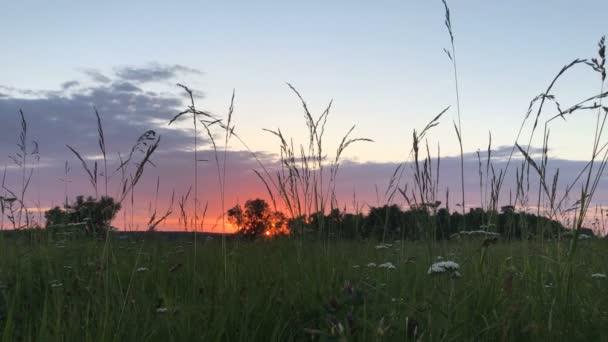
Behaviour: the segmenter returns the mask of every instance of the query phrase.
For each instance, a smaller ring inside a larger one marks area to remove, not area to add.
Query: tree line
[[[367,212],[351,213],[334,208],[327,213],[314,213],[305,217],[288,218],[283,212],[272,209],[265,200],[258,198],[246,201],[243,205],[237,204],[226,212],[227,222],[231,225],[238,236],[250,239],[291,235],[312,237],[349,239],[408,240],[434,239],[439,240],[451,239],[463,231],[483,231],[498,234],[507,239],[527,239],[535,237],[550,239],[562,235],[568,236],[569,232],[559,221],[517,210],[512,206],[503,206],[499,212],[473,208],[464,215],[458,212],[450,212],[445,208],[439,208],[440,202],[405,209],[395,204],[369,208]],[[45,212],[46,227],[56,229],[63,226],[76,227],[88,234],[94,235],[112,230],[111,222],[122,207],[110,197],[95,198],[78,196],[72,204],[53,208]],[[594,236],[592,229],[583,228],[582,234]]]
[[[440,202],[404,209],[396,205],[386,205],[378,207],[370,207],[366,213],[350,213],[343,210],[333,209],[328,213],[314,213],[306,217],[286,218],[284,214],[271,209],[267,202],[261,199],[256,199],[245,202],[244,206],[238,205],[228,210],[227,215],[229,221],[239,234],[251,238],[262,236],[291,235],[317,236],[325,238],[338,238],[353,239],[362,238],[411,240],[432,239],[442,240],[454,238],[461,231],[484,231],[499,234],[506,239],[527,239],[535,237],[554,238],[562,234],[568,235],[569,230],[556,220],[517,210],[512,206],[504,206],[499,211],[491,211],[480,208],[472,208],[464,215],[458,212],[450,212],[445,208],[439,208]],[[584,227],[582,233],[593,236],[593,230]]]

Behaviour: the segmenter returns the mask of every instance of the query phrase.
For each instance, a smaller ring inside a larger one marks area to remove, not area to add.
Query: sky
[[[346,161],[339,188],[347,203],[355,190],[364,202],[375,202],[376,187],[384,188],[396,165],[408,158],[414,129],[421,130],[440,110],[452,106],[426,137],[434,151],[439,143],[442,157],[449,161],[460,153],[452,122],[457,116],[452,64],[443,51],[450,43],[444,23],[444,5],[439,1],[309,1],[305,2],[251,1],[107,1],[95,4],[79,1],[23,1],[4,6],[0,16],[2,48],[0,82],[0,165],[8,166],[7,182],[14,187],[19,181],[8,155],[15,152],[19,131],[18,109],[23,109],[29,122],[29,134],[41,144],[40,174],[29,189],[34,198],[39,191],[44,208],[61,202],[64,193],[60,179],[66,160],[72,165],[72,193],[91,191],[77,161],[64,145],[71,144],[92,160],[98,155],[93,105],[100,110],[113,159],[119,151],[126,154],[139,135],[150,128],[162,136],[156,168],[146,173],[140,192],[144,203],[154,196],[156,178],[161,177],[164,205],[173,190],[181,196],[189,187],[192,131],[187,121],[167,126],[168,120],[185,107],[185,96],[175,84],[180,82],[196,90],[198,106],[219,116],[226,115],[233,89],[235,93],[234,121],[238,133],[251,149],[271,164],[279,151],[276,138],[261,129],[279,129],[298,143],[304,143],[306,130],[301,103],[285,83],[294,84],[316,116],[333,100],[325,141],[332,152],[346,131],[356,124],[353,134],[375,142],[355,144],[343,154]],[[456,48],[464,150],[472,157],[466,181],[475,185],[477,175],[475,151],[487,149],[489,131],[494,148],[512,146],[531,99],[544,90],[562,66],[575,59],[596,57],[598,39],[608,31],[605,21],[608,5],[605,1],[515,1],[449,1]],[[551,125],[550,156],[555,159],[555,167],[578,166],[590,157],[595,114],[588,112]],[[253,173],[256,163],[234,139],[230,146],[229,202],[242,201],[265,192]],[[600,78],[587,67],[578,67],[557,85],[554,93],[564,107],[600,92]],[[201,165],[203,184],[200,189],[217,215],[217,180],[212,165]],[[457,168],[449,169],[446,162],[444,189],[458,189]],[[478,191],[471,185],[468,196],[473,202]],[[210,148],[202,134],[202,154]],[[531,145],[540,146],[538,138]]]

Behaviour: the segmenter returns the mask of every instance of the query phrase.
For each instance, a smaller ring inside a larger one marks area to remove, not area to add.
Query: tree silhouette
[[[121,207],[120,203],[116,203],[113,198],[104,196],[99,199],[95,199],[91,197],[85,198],[79,195],[71,206],[67,206],[65,210],[58,207],[53,208],[45,212],[46,223],[47,227],[60,225],[73,224],[82,224],[85,228],[87,232],[92,234],[105,232],[111,228],[110,224],[112,220]]]
[[[257,198],[245,202],[244,209],[238,204],[227,211],[228,220],[232,225],[236,227],[239,233],[247,237],[252,238],[263,236],[273,236],[289,233],[286,216],[281,212],[271,210],[269,205],[265,200]]]

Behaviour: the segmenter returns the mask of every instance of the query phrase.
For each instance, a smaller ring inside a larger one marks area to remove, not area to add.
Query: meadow
[[[593,196],[603,180],[608,154],[605,131],[608,108],[601,103],[605,97],[605,39],[601,37],[595,58],[575,59],[563,66],[543,91],[531,100],[509,154],[495,158],[491,134],[485,152],[478,151],[479,203],[466,203],[463,139],[467,138],[462,126],[454,34],[448,4],[443,0],[449,45],[444,51],[453,70],[456,105],[436,112],[426,126],[412,131],[413,142],[406,159],[387,178],[387,188],[377,190],[378,206],[359,204],[353,194],[354,212],[343,210],[345,200],[336,197],[336,185],[344,151],[372,139],[352,136],[355,126],[348,130],[335,150],[327,147],[323,138],[332,103],[318,115],[313,114],[298,89],[287,83],[303,110],[308,141],[298,144],[279,129],[266,131],[278,140],[278,151],[270,166],[240,137],[234,121],[235,92],[223,118],[198,107],[194,90],[178,83],[188,104],[167,123],[192,123],[192,186],[183,194],[172,193],[168,208],[157,208],[161,178],[157,178],[155,200],[137,198],[135,189],[155,165],[161,138],[154,130],[145,131],[118,161],[108,158],[110,141],[105,140],[102,114],[95,109],[97,158],[90,158],[69,144],[66,151],[82,168],[91,186],[91,197],[68,203],[68,161],[65,170],[65,205],[48,210],[44,229],[40,204],[31,199],[31,179],[39,176],[39,144],[28,135],[26,115],[20,111],[21,129],[16,153],[11,155],[13,183],[8,184],[6,166],[0,188],[0,333],[3,341],[292,341],[485,341],[608,340],[608,239],[591,237],[586,233],[604,226],[605,211]],[[253,170],[267,191],[268,206],[262,221],[253,211],[248,220],[226,200],[227,150],[235,146],[251,156],[260,166]],[[589,159],[573,179],[563,179],[549,157],[551,125],[581,113],[592,114],[593,145],[580,150]],[[460,172],[446,176],[460,179],[460,189],[453,190],[449,208],[450,190],[440,186],[440,146],[428,141],[431,133],[448,111],[455,112],[453,126],[460,159]],[[599,91],[570,104],[559,102],[554,90],[566,75],[583,68],[594,73]],[[202,148],[212,154],[213,178],[217,180],[219,198],[199,198],[199,154]],[[236,228],[241,234],[215,235],[201,233],[209,201],[222,204],[216,226]],[[150,201],[146,232],[127,232],[137,206],[144,207]],[[168,217],[176,218],[184,232],[169,237],[157,231]],[[123,217],[123,231],[114,230],[118,210]],[[372,218],[359,227],[363,211]],[[498,158],[505,164],[503,170],[493,167]],[[347,237],[336,235],[343,231],[355,232]],[[107,194],[119,189],[113,198]]]
[[[490,341],[579,340],[600,341],[606,338],[605,329],[608,323],[608,267],[608,244],[604,240],[583,241],[575,259],[568,261],[568,243],[511,242],[484,246],[480,240],[461,242],[394,242],[380,245],[376,242],[342,241],[327,243],[289,239],[261,240],[254,242],[228,241],[227,267],[222,267],[222,244],[216,239],[201,238],[195,245],[190,237],[170,240],[149,235],[130,235],[107,242],[53,237],[41,232],[0,238],[0,333],[3,341],[101,341],[153,341],[208,340],[233,341],[349,340],[364,341],[405,340],[444,341],[461,340]],[[460,265],[458,275],[450,272],[429,274],[431,264],[443,260],[452,260]]]

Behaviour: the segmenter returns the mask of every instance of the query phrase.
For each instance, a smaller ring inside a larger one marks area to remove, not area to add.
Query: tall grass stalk
[[[461,111],[458,78],[458,72],[456,58],[456,54],[450,12],[450,10],[447,4],[446,0],[442,0],[445,10],[445,22],[444,22],[449,34],[451,51],[444,49],[444,51],[452,63],[453,70],[455,91],[457,107],[457,116],[458,122],[453,124],[456,132],[459,144],[460,152],[461,186],[462,198],[461,207],[462,205],[463,219],[466,213],[465,194],[464,168],[463,132],[461,122]],[[466,223],[464,219],[462,228],[466,228]]]

